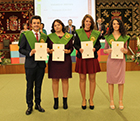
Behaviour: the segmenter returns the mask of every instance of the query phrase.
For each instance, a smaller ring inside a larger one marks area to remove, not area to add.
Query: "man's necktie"
[[[99,31],[101,31],[101,25],[99,25]]]
[[[37,41],[38,42],[39,41],[38,38],[38,33],[35,33]]]
[[[71,28],[70,26],[70,33],[69,31],[70,35],[72,33]]]

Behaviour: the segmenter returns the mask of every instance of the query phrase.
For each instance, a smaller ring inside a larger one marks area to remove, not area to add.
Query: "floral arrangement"
[[[137,40],[136,53],[132,58],[133,61],[138,65],[140,65],[140,41],[139,37],[135,37],[137,38]]]
[[[4,52],[0,52],[0,65],[4,65],[11,64],[11,61],[8,57],[8,59],[3,57],[5,56]]]

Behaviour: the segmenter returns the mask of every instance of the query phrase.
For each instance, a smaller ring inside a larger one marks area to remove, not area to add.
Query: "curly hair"
[[[65,34],[65,27],[62,21],[58,19],[54,20],[54,22],[52,24],[52,28],[51,32],[54,33],[55,31],[54,27],[54,23],[57,22],[61,24],[62,26],[62,30]]]
[[[90,28],[92,31],[95,27],[95,24],[93,19],[91,15],[87,14],[86,14],[83,19],[82,22],[82,28],[85,28],[85,24],[84,23],[87,17],[88,18],[91,20],[91,24]]]
[[[122,22],[119,18],[115,18],[111,20],[109,24],[109,29],[107,35],[108,35],[112,34],[114,30],[113,27],[113,21],[116,20],[119,24],[119,31],[123,37],[126,35],[126,31],[123,21]]]

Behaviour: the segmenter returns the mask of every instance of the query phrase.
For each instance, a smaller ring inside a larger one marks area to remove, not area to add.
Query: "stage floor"
[[[25,115],[25,112],[27,108],[26,104],[25,95],[26,85],[25,74],[1,74],[0,77],[0,121],[140,121],[140,115],[139,117],[140,107],[140,102],[139,104],[140,97],[139,93],[140,91],[139,87],[140,83],[139,74],[140,76],[140,71],[127,71],[126,74],[125,84],[124,91],[124,105],[125,107],[123,111],[118,110],[118,100],[119,102],[118,95],[118,87],[119,86],[115,85],[114,97],[116,108],[115,110],[111,110],[109,107],[109,100],[108,85],[106,82],[106,72],[103,72],[97,73],[96,80],[97,84],[94,99],[95,110],[90,110],[88,107],[85,111],[81,109],[81,105],[82,101],[79,86],[79,76],[77,73],[73,73],[73,78],[69,80],[69,87],[68,104],[69,108],[65,111],[62,107],[62,89],[61,82],[58,84],[60,84],[59,93],[59,107],[61,107],[57,110],[53,110],[53,102],[52,83],[51,79],[48,79],[48,74],[46,73],[43,81],[42,90],[42,100],[41,104],[42,106],[46,111],[45,113],[41,113],[36,110],[33,109],[33,113],[29,116]],[[87,78],[86,93],[86,98],[88,101],[89,97],[89,82]],[[87,105],[89,108],[89,104],[87,101]]]
[[[0,65],[0,74],[18,74],[25,73],[25,71],[24,64],[12,64],[8,65],[2,65],[4,66]],[[139,71],[140,69],[140,65],[139,67],[136,63],[132,62],[126,62],[126,71]],[[106,62],[100,62],[100,67],[102,72],[106,71]],[[72,63],[72,72],[75,72],[75,63]],[[45,73],[48,73],[48,64],[46,64]]]

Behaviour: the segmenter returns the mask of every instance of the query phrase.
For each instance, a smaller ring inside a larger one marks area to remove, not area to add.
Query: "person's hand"
[[[55,50],[53,49],[49,49],[49,53],[52,54],[52,52]]]
[[[48,54],[50,49],[48,48],[47,48],[47,52]]]
[[[69,54],[71,51],[67,49],[64,49],[64,53]]]
[[[125,48],[121,48],[120,51],[125,54],[127,53],[127,50]]]
[[[105,32],[102,30],[101,33],[102,34]]]
[[[112,50],[113,49],[107,49],[106,48],[105,53],[110,54],[111,54]]]
[[[36,53],[36,50],[34,49],[32,49],[30,53],[30,57],[31,56]]]
[[[79,50],[82,54],[84,50],[81,48]]]
[[[93,50],[94,53],[96,49],[95,48],[91,49]]]

